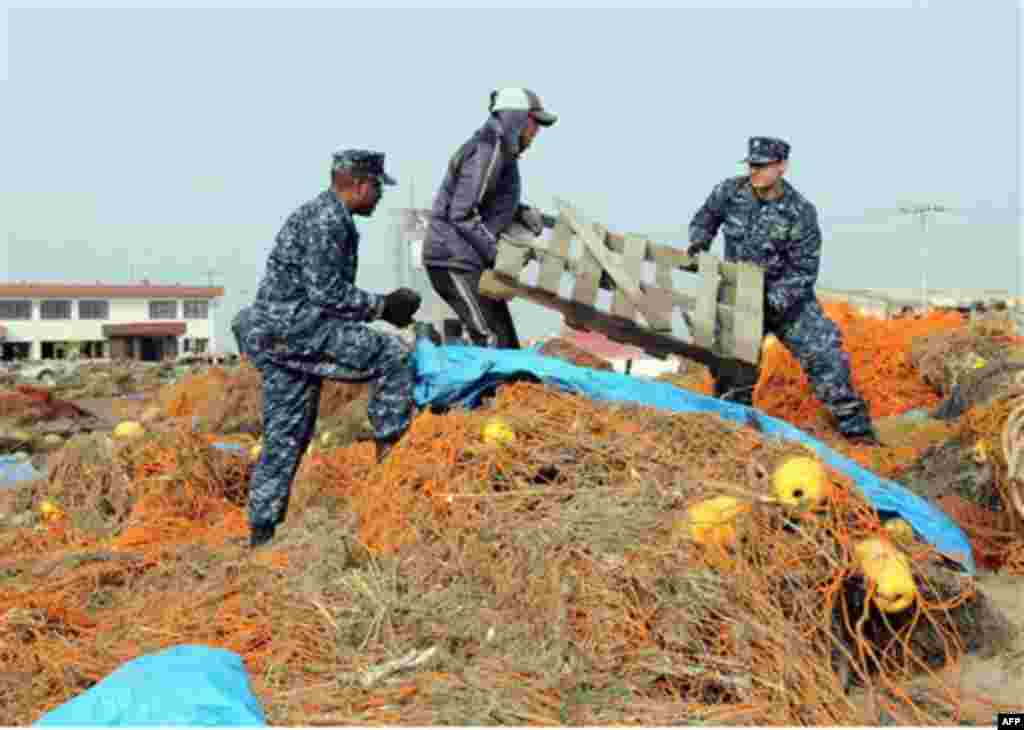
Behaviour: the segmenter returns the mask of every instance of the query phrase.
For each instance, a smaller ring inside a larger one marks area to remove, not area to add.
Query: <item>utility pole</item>
[[[208,277],[208,286],[213,287],[213,275],[218,275],[222,272],[213,269],[209,269],[204,272]]]
[[[905,206],[899,209],[902,214],[918,216],[921,224],[921,290],[922,306],[925,312],[928,312],[927,285],[927,261],[928,257],[927,242],[927,231],[928,215],[934,213],[941,213],[948,212],[948,208],[935,204]]]

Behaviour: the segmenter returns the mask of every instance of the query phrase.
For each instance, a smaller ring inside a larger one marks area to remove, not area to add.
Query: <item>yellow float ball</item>
[[[875,585],[873,601],[880,610],[886,613],[897,613],[907,609],[914,601],[917,594],[917,589],[908,559],[897,547],[885,540],[878,538],[870,538],[856,545],[855,552],[862,571]]]
[[[779,502],[789,507],[809,506],[814,507],[821,506],[828,498],[832,488],[822,464],[816,459],[803,456],[793,456],[785,459],[777,466],[772,475],[772,484],[775,497]]]
[[[487,421],[483,429],[483,440],[489,444],[508,444],[513,443],[516,439],[516,435],[513,429],[501,419],[497,418],[492,418]]]

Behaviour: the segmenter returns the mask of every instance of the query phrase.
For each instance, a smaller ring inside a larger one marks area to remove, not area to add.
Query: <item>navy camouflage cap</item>
[[[386,185],[396,185],[397,181],[384,171],[385,154],[373,151],[360,149],[347,149],[333,154],[332,171],[337,172],[347,172],[355,176],[362,176],[376,178]]]
[[[790,145],[782,139],[771,137],[758,136],[749,138],[749,149],[748,156],[740,162],[755,164],[766,164],[789,159]]]

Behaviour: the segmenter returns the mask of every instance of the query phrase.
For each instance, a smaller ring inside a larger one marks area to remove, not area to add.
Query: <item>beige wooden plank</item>
[[[718,304],[718,291],[721,278],[719,272],[719,259],[708,254],[701,254],[698,258],[698,269],[701,279],[694,313],[693,332],[694,341],[699,346],[711,350],[715,349],[719,305]]]
[[[582,305],[595,306],[602,270],[600,264],[586,246],[581,245],[578,260],[574,262],[575,276],[572,299]]]
[[[654,258],[655,276],[655,283],[657,287],[671,293],[671,306],[667,314],[670,328],[675,332],[674,315],[674,308],[678,306],[680,310],[681,318],[688,328],[692,326],[692,311],[695,299],[687,295],[674,291],[674,284],[671,264],[665,261],[663,256],[656,254]]]
[[[642,313],[653,328],[663,328],[664,317],[647,299],[639,287],[639,283],[631,278],[621,266],[617,265],[608,254],[605,244],[588,225],[581,225],[574,211],[567,206],[562,212],[581,240],[593,253],[605,271],[614,279],[617,286],[625,291],[631,302]]]
[[[528,259],[533,253],[531,247],[507,240],[499,241],[494,270],[504,275],[512,277],[518,277],[522,271]]]
[[[573,232],[568,223],[560,219],[555,226],[547,247],[546,254],[541,260],[537,283],[537,287],[547,291],[558,296],[560,289],[561,281],[564,269],[564,260],[568,258],[569,247]]]
[[[518,294],[518,288],[514,285],[502,280],[501,276],[492,270],[487,270],[482,273],[478,287],[481,294],[492,299],[507,301],[514,299]]]
[[[635,236],[626,236],[622,259],[622,269],[639,288],[642,278],[642,269],[646,246],[646,241],[642,238]],[[628,319],[635,320],[637,312],[623,286],[617,286],[614,295],[611,313]]]
[[[719,358],[712,350],[700,347],[691,342],[673,337],[669,334],[650,329],[582,304],[555,296],[543,290],[520,283],[514,286],[518,296],[550,309],[561,312],[568,323],[575,327],[599,332],[618,342],[633,345],[657,357],[672,355],[681,355],[708,365],[718,362]],[[499,274],[496,279],[504,281]]]
[[[737,358],[753,364],[759,363],[762,340],[764,335],[763,318],[763,270],[753,265],[744,265],[739,268],[736,290],[736,305],[734,310],[733,345],[733,353]]]

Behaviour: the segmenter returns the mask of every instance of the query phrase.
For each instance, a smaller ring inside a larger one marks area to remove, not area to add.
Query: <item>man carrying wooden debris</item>
[[[526,88],[504,88],[491,93],[488,121],[454,153],[435,198],[423,250],[423,260],[433,287],[457,314],[475,345],[518,350],[520,344],[507,302],[492,299],[481,294],[479,288],[482,272],[494,267],[499,234],[514,221],[520,222],[538,236],[543,232],[543,217],[537,210],[521,203],[520,157],[531,144],[541,126],[549,127],[557,122],[557,116],[545,110],[538,96]]]
[[[413,415],[414,368],[411,353],[396,338],[365,325],[379,318],[401,328],[408,326],[421,301],[417,292],[402,288],[387,295],[366,292],[355,286],[360,235],[352,216],[371,216],[382,196],[382,186],[396,183],[384,170],[384,154],[365,150],[346,150],[333,156],[330,187],[292,212],[278,233],[253,305],[242,309],[231,324],[239,349],[262,372],[264,445],[250,483],[249,516],[253,548],[269,541],[286,515],[294,476],[315,431],[323,378],[354,382],[374,381],[367,413],[376,436],[378,461],[407,430]]]
[[[819,270],[822,237],[815,206],[784,179],[791,145],[781,139],[769,137],[749,138],[749,155],[744,159],[750,174],[727,179],[716,186],[689,224],[690,256],[708,250],[720,227],[724,235],[726,261],[748,261],[764,268],[765,306],[765,327],[794,354],[810,381],[816,397],[833,412],[841,432],[851,441],[878,444],[866,403],[853,387],[849,361],[838,327],[825,315],[814,293]],[[715,396],[750,406],[758,377],[757,367],[738,362],[714,368]]]

